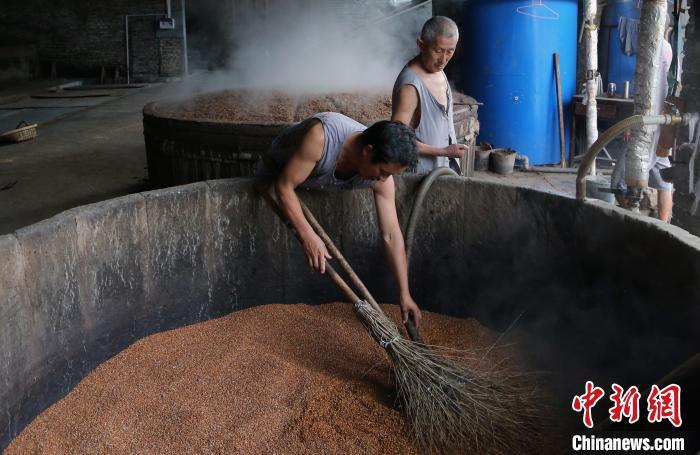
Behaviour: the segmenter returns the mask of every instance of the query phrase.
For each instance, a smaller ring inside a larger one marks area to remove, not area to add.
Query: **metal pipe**
[[[584,0],[584,27],[586,30],[586,89],[587,96],[586,103],[586,146],[590,148],[598,137],[597,112],[598,70],[598,30],[596,22],[597,10],[597,0]],[[594,164],[591,168],[591,174],[595,173]]]
[[[166,17],[171,17],[172,15],[171,4],[171,0],[166,0]]]
[[[182,4],[181,5],[182,26],[183,40],[182,39],[183,45],[183,77],[187,77],[189,73],[188,64],[187,37],[186,39],[187,32],[186,23],[186,12],[185,8],[186,0],[181,0]]]
[[[634,110],[636,115],[647,116],[657,114],[661,111],[661,106],[655,106],[660,77],[666,77],[665,72],[662,76],[656,77],[659,73],[659,59],[666,19],[666,0],[648,0],[643,2],[641,12],[638,51],[636,56]],[[625,181],[628,187],[633,193],[638,193],[641,197],[641,189],[647,186],[649,167],[649,149],[654,132],[652,127],[634,128],[624,154],[626,158]],[[663,94],[663,100],[667,94]]]
[[[578,170],[576,182],[576,198],[584,201],[586,193],[586,179],[599,152],[611,141],[621,133],[628,129],[641,126],[658,125],[674,125],[682,123],[687,123],[690,119],[692,114],[684,114],[682,115],[653,115],[645,116],[637,115],[629,117],[619,122],[604,132],[588,150],[582,159]]]
[[[130,62],[129,47],[129,40],[128,19],[129,15],[125,15],[125,37],[126,59],[126,68],[127,86],[130,82],[130,67],[129,60]]]
[[[521,166],[523,170],[530,170],[530,166],[528,157],[526,155],[516,154],[515,160],[518,161],[523,161],[523,163]]]

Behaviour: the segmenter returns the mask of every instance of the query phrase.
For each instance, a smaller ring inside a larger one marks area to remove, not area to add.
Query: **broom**
[[[499,375],[494,372],[480,372],[466,367],[460,361],[466,357],[466,352],[408,340],[402,337],[398,328],[386,315],[304,203],[300,201],[304,215],[316,233],[323,241],[330,253],[341,265],[365,298],[360,298],[330,264],[326,263],[326,273],[354,305],[355,313],[371,335],[386,352],[390,360],[397,387],[397,399],[405,416],[412,436],[421,450],[427,453],[521,453],[531,445],[538,428],[539,414],[531,399],[531,393],[509,375]],[[263,197],[284,222],[290,227],[277,203],[267,189],[260,189]]]

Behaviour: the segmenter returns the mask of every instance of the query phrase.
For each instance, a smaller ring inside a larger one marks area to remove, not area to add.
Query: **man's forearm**
[[[402,296],[410,294],[408,282],[408,270],[403,237],[400,232],[384,238],[384,242],[385,252],[389,261],[396,282],[400,293]]]
[[[432,146],[421,142],[417,141],[417,150],[420,155],[433,156],[444,156],[446,152],[445,152],[444,148]]]
[[[308,222],[303,214],[300,202],[294,189],[282,184],[276,183],[275,185],[275,189],[282,212],[295,229],[298,236],[303,239],[314,233],[313,229]]]

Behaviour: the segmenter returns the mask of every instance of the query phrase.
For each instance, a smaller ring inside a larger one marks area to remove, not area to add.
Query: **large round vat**
[[[464,90],[483,103],[480,113],[480,142],[490,142],[494,147],[510,147],[527,156],[531,164],[551,164],[560,162],[560,147],[556,83],[553,54],[558,52],[561,77],[566,146],[568,150],[570,120],[572,112],[571,99],[575,92],[577,36],[577,2],[572,0],[534,1],[489,0],[484,2],[475,0],[463,3],[463,24],[462,29]]]
[[[262,154],[266,152],[274,139],[283,129],[317,112],[329,111],[340,112],[366,125],[391,117],[391,94],[376,92],[341,93],[310,95],[293,95],[271,92],[253,92],[240,90],[214,93],[176,102],[157,102],[146,105],[143,111],[143,120],[149,178],[152,187],[164,187],[217,178],[253,176],[257,172]],[[455,92],[454,121],[457,138],[472,144],[479,130],[476,99]]]
[[[571,397],[582,394],[588,379],[609,392],[612,382],[645,390],[666,375],[683,387],[683,430],[688,434],[698,429],[700,363],[697,356],[680,369],[676,368],[698,353],[700,309],[700,240],[682,230],[596,202],[580,202],[568,197],[474,179],[452,177],[439,180],[426,198],[428,209],[419,223],[411,263],[410,283],[415,299],[424,309],[461,317],[475,317],[489,327],[513,335],[555,386],[561,401],[552,409],[553,417],[572,420],[574,433],[584,433],[580,415],[571,410]],[[0,238],[0,448],[4,446],[45,408],[62,397],[100,363],[146,335],[216,317],[254,305],[273,303],[325,303],[343,298],[326,277],[307,271],[298,242],[254,192],[252,179],[233,179],[205,182],[132,195],[74,209]],[[371,189],[334,194],[303,192],[302,196],[380,301],[397,301],[390,273],[381,253]],[[397,200],[401,223],[407,220],[420,178],[410,176],[397,179]],[[608,404],[597,407],[605,414]]]

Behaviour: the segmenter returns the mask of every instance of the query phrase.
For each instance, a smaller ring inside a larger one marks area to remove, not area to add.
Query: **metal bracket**
[[[584,24],[584,28],[588,30],[598,30],[598,26],[594,21],[589,19],[590,20],[586,20]]]

